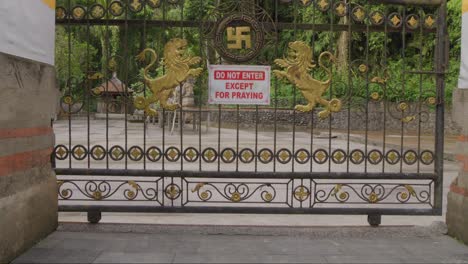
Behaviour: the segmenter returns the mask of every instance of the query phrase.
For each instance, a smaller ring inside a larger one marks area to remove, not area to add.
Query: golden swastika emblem
[[[251,47],[251,42],[250,27],[246,26],[242,26],[240,27],[227,27],[227,42],[228,40],[227,48],[230,49],[244,49],[242,48],[250,49]],[[244,43],[244,48],[243,46]]]

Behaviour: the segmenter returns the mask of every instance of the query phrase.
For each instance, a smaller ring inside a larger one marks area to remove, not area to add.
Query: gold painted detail
[[[415,120],[416,118],[416,116],[412,115],[408,115],[410,116],[407,116],[403,118],[401,118],[401,121],[404,123],[408,123]]]
[[[251,155],[250,151],[244,151],[244,153],[242,153],[242,155],[243,159],[247,161],[251,159],[252,157],[252,153]]]
[[[209,161],[213,160],[214,156],[215,158],[215,154],[214,151],[210,149],[211,150],[206,151],[204,155],[207,159],[207,160],[211,160]]]
[[[383,78],[376,76],[377,77],[373,77],[371,80],[371,83],[385,84],[387,80],[387,78]]]
[[[359,8],[356,8],[353,14],[355,18],[357,21],[361,21],[363,20],[365,16],[365,12],[362,8],[358,7]]]
[[[149,69],[156,63],[157,59],[156,52],[152,49],[148,48],[142,51],[137,57],[138,60],[143,61],[145,60],[145,55],[149,53],[152,61],[144,68],[144,81],[152,91],[152,97],[146,98],[140,96],[135,99],[134,104],[137,109],[144,110],[147,115],[152,116],[156,115],[157,111],[150,106],[154,103],[160,102],[161,107],[168,110],[174,110],[180,107],[180,105],[176,103],[168,103],[167,101],[172,94],[175,88],[183,82],[190,76],[197,77],[202,73],[203,69],[201,68],[190,68],[190,66],[201,62],[201,57],[186,56],[187,42],[185,39],[173,38],[164,47],[164,54],[163,63],[167,73],[158,78],[151,78],[148,74]]]
[[[315,157],[319,162],[323,162],[326,158],[327,156],[325,152],[323,151],[319,151],[315,153]]]
[[[155,8],[160,6],[161,2],[161,0],[147,0],[148,4],[152,7]]]
[[[73,18],[78,20],[83,18],[85,15],[85,10],[81,7],[79,6],[74,8],[72,14],[73,14]]]
[[[141,156],[141,152],[138,148],[134,148],[131,152],[130,155],[135,159],[139,158]]]
[[[308,157],[307,153],[304,151],[300,151],[297,156],[297,158],[301,161],[305,161]]]
[[[73,103],[73,98],[70,96],[66,96],[63,98],[63,102],[68,105],[72,105]]]
[[[395,14],[390,20],[395,27],[399,25],[401,21],[401,19]]]
[[[174,199],[178,197],[180,193],[180,189],[177,186],[173,184],[170,184],[166,189],[166,196],[171,199]]]
[[[407,110],[408,108],[408,104],[404,102],[403,102],[398,105],[398,109],[403,112]]]
[[[92,196],[94,200],[102,200],[103,198],[102,193],[100,191],[97,191],[93,192]]]
[[[338,184],[334,187],[332,195],[336,195],[341,189],[342,188],[342,184]]]
[[[250,27],[248,26],[242,26],[240,27],[227,27],[226,31],[227,33],[227,48],[230,49],[250,49],[252,46],[251,40]]]
[[[432,162],[433,160],[433,154],[430,152],[427,151],[425,152],[421,155],[421,160],[422,158],[423,163],[428,164]]]
[[[373,163],[377,163],[381,158],[381,157],[380,153],[376,151],[372,151],[370,155],[369,156],[370,159]]]
[[[264,200],[267,202],[271,202],[273,200],[273,196],[270,192],[266,192],[264,195]]]
[[[271,157],[271,155],[269,151],[262,151],[260,155],[260,158],[264,161],[268,161]]]
[[[358,70],[362,73],[366,73],[368,70],[368,66],[364,64],[360,64],[362,65],[359,65]]]
[[[205,183],[197,183],[197,185],[191,190],[193,194],[194,193],[198,191],[203,187],[205,186]]]
[[[409,20],[407,21],[408,25],[412,28],[416,28],[418,26],[419,20],[416,19],[415,16],[411,16]]]
[[[86,153],[84,149],[81,147],[77,147],[74,152],[74,153],[77,157],[81,157]]]
[[[91,13],[94,18],[99,18],[103,16],[104,14],[104,10],[102,6],[98,5],[97,5],[92,8]]]
[[[382,21],[384,17],[382,16],[380,12],[375,12],[372,16],[372,18],[371,16],[373,22],[375,23],[373,24],[380,24]]]
[[[229,150],[223,152],[223,156],[226,161],[231,161],[234,156],[233,151]]]
[[[282,161],[285,161],[289,159],[290,158],[290,154],[286,151],[284,150],[280,152],[279,157]]]
[[[321,10],[326,10],[328,8],[329,4],[330,3],[326,0],[321,0],[317,3]]]
[[[335,9],[337,14],[341,16],[344,16],[346,13],[346,8],[345,4],[341,3],[339,3],[336,7]]]
[[[64,19],[66,16],[66,12],[64,8],[60,7],[59,6],[56,10],[56,19]]]
[[[61,196],[66,197],[70,195],[70,194],[69,190],[63,190],[59,193],[61,193]]]
[[[136,190],[142,189],[140,187],[135,181],[131,180],[126,182],[128,183],[127,184],[134,188]]]
[[[111,12],[114,16],[118,16],[122,14],[123,12],[123,7],[121,2],[113,2],[110,7],[111,11]]]
[[[204,201],[208,200],[209,198],[210,197],[208,192],[206,191],[205,191],[200,194],[200,198]]]
[[[234,192],[231,196],[230,200],[233,202],[240,202],[242,199],[241,194],[238,192]]]
[[[57,153],[60,158],[65,156],[65,155],[67,152],[64,147],[59,147],[56,151],[56,155]]]
[[[338,150],[340,151],[336,151],[333,155],[333,159],[337,162],[340,163],[344,161],[345,155],[346,157],[345,153],[342,152],[344,151]]]
[[[298,200],[302,202],[306,200],[309,197],[310,193],[308,189],[304,186],[301,186],[295,189],[297,190],[294,193],[294,197]]]
[[[408,198],[408,194],[406,192],[402,192],[400,195],[400,198],[404,200],[406,200]]]
[[[142,7],[141,1],[140,3],[140,0],[133,0],[131,4],[129,5],[131,6],[133,10],[137,11],[141,9],[140,8]]]
[[[425,19],[424,23],[426,24],[424,25],[428,28],[432,28],[433,27],[435,23],[435,19],[431,16],[433,15],[428,15]]]
[[[104,152],[102,148],[98,147],[94,149],[93,154],[95,157],[100,158],[103,156]]]
[[[398,159],[398,154],[394,151],[389,151],[387,154],[387,158],[390,162],[390,163],[394,164]]]
[[[171,160],[176,160],[174,159],[178,156],[178,152],[174,149],[172,149],[174,148],[170,149],[167,155],[169,156]]]
[[[148,154],[154,159],[156,159],[159,155],[160,157],[160,153],[154,149],[152,149]]]
[[[405,157],[404,157],[406,162],[409,163],[414,163],[416,160],[416,156],[411,150],[409,153],[408,151],[405,155]]]
[[[309,73],[310,70],[316,67],[316,65],[312,63],[312,49],[305,42],[299,41],[289,42],[288,48],[289,47],[291,51],[287,58],[274,60],[276,64],[286,70],[274,70],[273,72],[278,79],[286,79],[297,87],[308,102],[308,105],[296,105],[295,110],[302,112],[308,112],[313,111],[317,103],[325,107],[323,111],[319,112],[319,117],[323,119],[329,117],[332,112],[338,112],[341,108],[341,101],[337,99],[332,99],[330,102],[321,97],[325,91],[329,88],[331,82],[332,76],[331,70],[323,65],[323,58],[328,57],[331,62],[335,62],[335,57],[329,52],[324,52],[320,54],[318,61],[321,68],[327,73],[328,77],[327,81],[320,81],[313,78]]]
[[[344,202],[344,200],[348,198],[348,193],[343,192],[339,194],[339,196],[340,200]]]
[[[379,100],[380,96],[381,95],[377,92],[372,92],[370,96],[372,100],[376,101]]]
[[[191,160],[192,160],[197,156],[196,152],[192,149],[190,149],[186,154],[187,157]]]
[[[436,98],[434,97],[430,97],[426,99],[427,104],[432,105],[436,105]]]
[[[363,156],[361,152],[357,151],[353,153],[352,156],[353,161],[357,163],[361,162],[363,160]]]
[[[118,148],[115,148],[111,153],[113,157],[117,159],[118,158],[124,153]]]
[[[368,198],[368,201],[371,203],[377,203],[379,199],[377,194],[373,191],[373,193],[372,191]]]
[[[407,189],[408,193],[414,196],[416,196],[416,193],[414,189],[411,185],[405,185],[403,186]]]

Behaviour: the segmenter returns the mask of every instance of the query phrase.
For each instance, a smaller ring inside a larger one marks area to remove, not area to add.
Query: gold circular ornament
[[[90,14],[92,18],[97,19],[101,19],[105,14],[105,10],[103,6],[99,4],[96,4],[91,7],[91,9]]]
[[[403,112],[407,110],[408,108],[408,104],[404,102],[403,102],[398,105],[398,109]]]
[[[86,10],[81,6],[77,6],[72,9],[72,15],[73,19],[78,20],[80,20],[84,18],[86,14]]]
[[[402,193],[401,193],[400,197],[402,200],[406,200],[408,197],[408,193],[404,192]]]
[[[436,103],[436,98],[434,97],[430,97],[426,99],[427,104],[431,105],[435,105]]]
[[[56,19],[59,20],[65,19],[67,15],[67,12],[65,8],[60,6],[56,8],[55,13]]]
[[[368,66],[364,64],[360,64],[358,68],[358,70],[362,73],[366,73],[368,70]]]
[[[208,200],[209,196],[209,195],[207,191],[205,191],[200,194],[200,198],[204,201]]]
[[[273,199],[273,195],[271,193],[267,192],[266,194],[265,192],[264,198],[266,202],[271,202]]]
[[[343,192],[339,194],[339,196],[340,200],[344,200],[347,199],[348,195],[347,193]]]
[[[373,192],[369,195],[369,199],[368,197],[370,203],[374,203],[378,202],[378,197],[376,193],[374,192]]]
[[[375,101],[379,100],[380,96],[381,95],[377,92],[372,92],[370,96],[372,100],[376,100]]]
[[[68,105],[72,105],[73,104],[73,100],[71,96],[67,96],[63,98],[63,102]]]
[[[94,194],[92,195],[94,200],[102,200],[103,196],[102,198],[102,193],[100,191],[96,191],[92,193]]]
[[[231,201],[236,202],[237,202],[241,201],[241,197],[240,193],[236,192],[234,192],[231,197]]]

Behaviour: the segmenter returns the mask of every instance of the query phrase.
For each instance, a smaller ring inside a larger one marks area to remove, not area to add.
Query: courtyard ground
[[[426,227],[412,227],[406,226],[373,228],[367,227],[266,227],[253,226],[249,227],[230,226],[142,225],[100,224],[96,225],[82,224],[61,224],[58,230],[16,259],[12,263],[468,263],[468,247],[445,235],[443,224],[437,224]]]

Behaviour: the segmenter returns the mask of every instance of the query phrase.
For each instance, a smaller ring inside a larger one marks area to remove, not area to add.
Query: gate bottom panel
[[[63,211],[88,211],[93,210],[112,212],[148,212],[249,213],[292,213],[343,214],[407,214],[424,215],[439,214],[440,210],[434,206],[437,181],[432,179],[390,179],[348,179],[280,178],[242,178],[160,177],[96,176],[58,175],[58,187],[59,209]]]

